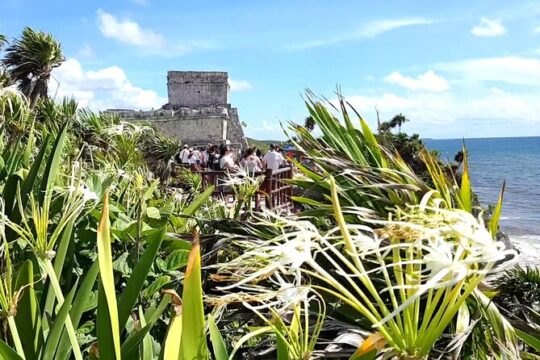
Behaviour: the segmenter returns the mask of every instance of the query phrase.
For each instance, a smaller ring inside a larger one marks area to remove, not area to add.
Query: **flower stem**
[[[9,327],[17,353],[24,359],[25,359],[24,351],[20,339],[16,325],[14,317],[12,315],[8,315],[7,319],[8,321]]]

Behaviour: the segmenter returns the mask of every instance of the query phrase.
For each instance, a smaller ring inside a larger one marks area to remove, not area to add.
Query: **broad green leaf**
[[[119,328],[121,332],[124,328],[127,321],[136,303],[156,255],[159,250],[165,234],[165,228],[160,228],[149,232],[146,238],[146,242],[148,246],[140,258],[131,275],[127,283],[125,290],[118,300],[118,306]]]
[[[182,310],[181,301],[176,294],[172,297],[173,307],[163,349],[163,360],[179,360],[180,358],[183,320],[182,319]]]
[[[225,343],[221,334],[216,324],[214,316],[210,315],[208,317],[208,324],[211,342],[212,344],[215,360],[227,360],[229,357]]]
[[[181,346],[184,359],[208,359],[208,351],[206,343],[206,329],[203,302],[203,298],[201,274],[201,264],[199,238],[198,234],[194,234],[194,241],[189,258],[184,280],[184,285],[182,298],[183,308],[182,328],[190,331],[184,331],[182,335]]]
[[[100,273],[100,285],[98,299],[98,340],[100,348],[100,353],[110,354],[111,358],[121,360],[119,322],[112,262],[112,257],[110,233],[110,226],[108,202],[108,193],[105,193],[102,213],[97,233],[98,258]]]
[[[289,347],[288,343],[284,340],[283,334],[278,334],[278,328],[275,328],[276,338],[276,340],[277,360],[289,360]]]
[[[30,192],[32,191],[37,180],[38,174],[42,166],[44,157],[49,146],[50,140],[50,135],[47,135],[42,144],[39,152],[33,162],[32,166],[25,179],[21,188],[21,192],[22,208],[25,208],[28,201]],[[14,217],[14,221],[20,220],[20,215],[21,214],[17,213],[18,217]]]
[[[210,186],[202,193],[182,211],[182,215],[186,217],[178,217],[174,218],[175,222],[174,222],[176,227],[178,231],[185,230],[184,228],[187,222],[187,217],[188,217],[194,215],[197,210],[204,204],[206,203],[213,193],[214,189],[214,186]]]
[[[2,360],[23,360],[23,358],[17,354],[15,350],[14,350],[7,344],[2,340],[0,340],[0,356]]]
[[[532,334],[523,331],[519,329],[515,328],[515,331],[518,337],[525,342],[528,346],[532,347],[535,351],[540,352],[540,338],[535,336]]]
[[[17,190],[21,181],[21,177],[18,173],[14,173],[8,177],[3,189],[2,198],[4,202],[5,209],[7,209],[8,215],[12,210],[15,206]]]
[[[33,264],[31,260],[26,260],[22,265],[17,277],[15,288],[19,290],[24,287],[17,306],[17,312],[15,320],[19,334],[25,353],[26,359],[37,359],[39,353],[44,341],[43,336],[41,322],[41,315],[34,288],[34,281]]]
[[[67,120],[62,127],[59,133],[51,150],[49,157],[43,176],[41,183],[39,198],[39,204],[42,205],[46,193],[50,191],[54,185],[57,176],[61,169],[62,154],[67,133],[69,125]]]
[[[158,219],[158,221],[161,217],[159,209],[155,207],[148,207],[146,210],[146,214],[148,218],[154,219]]]
[[[166,270],[171,271],[176,270],[186,265],[187,263],[190,251],[182,249],[177,249],[179,250],[175,250],[168,255],[165,260],[165,266]]]
[[[74,328],[77,329],[82,316],[86,308],[86,304],[92,293],[92,290],[96,281],[97,276],[99,272],[99,262],[94,262],[86,274],[76,294],[70,311],[70,315]],[[64,329],[57,352],[57,359],[67,359],[71,351],[71,345],[66,331]]]
[[[147,299],[151,298],[151,297],[165,286],[171,281],[171,277],[167,275],[161,275],[155,280],[145,289],[141,295],[143,298]]]
[[[78,284],[76,283],[72,289],[68,294],[65,299],[50,329],[45,346],[43,353],[42,360],[51,360],[55,359],[55,354],[58,344],[60,340],[66,319],[68,317],[71,306]]]

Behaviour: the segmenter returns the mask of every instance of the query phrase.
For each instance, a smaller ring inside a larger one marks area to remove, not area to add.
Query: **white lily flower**
[[[83,201],[85,203],[91,201],[98,202],[99,200],[97,194],[89,189],[88,187],[84,186],[82,187]]]

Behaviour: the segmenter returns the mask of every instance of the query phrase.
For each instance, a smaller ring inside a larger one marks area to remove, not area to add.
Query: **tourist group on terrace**
[[[252,147],[245,149],[242,153],[241,151],[235,152],[229,145],[216,145],[208,144],[208,147],[191,147],[184,145],[181,151],[175,155],[175,159],[176,163],[189,168],[193,171],[200,171],[204,170],[213,171],[229,171],[234,172],[243,169],[251,173],[260,172],[270,169],[275,171],[280,168],[289,166],[292,153],[285,154],[279,145],[271,144],[269,150],[264,154],[258,148]]]

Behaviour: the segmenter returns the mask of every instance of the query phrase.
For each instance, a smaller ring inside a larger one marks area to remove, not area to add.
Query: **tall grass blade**
[[[100,354],[110,354],[111,359],[121,360],[120,343],[119,323],[112,261],[112,257],[110,231],[108,193],[104,193],[103,208],[97,234],[98,258],[100,273],[100,285],[98,299],[98,341],[100,348]]]
[[[215,360],[227,360],[229,357],[226,346],[221,333],[218,328],[216,324],[214,316],[210,315],[208,317],[208,323],[209,331]]]

